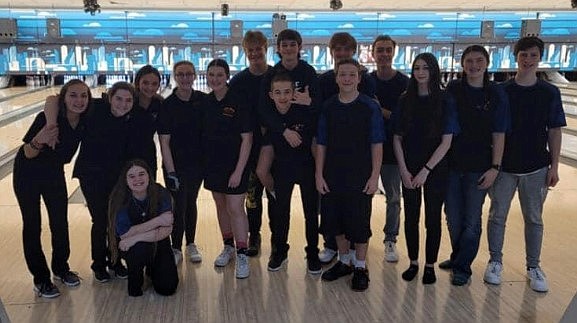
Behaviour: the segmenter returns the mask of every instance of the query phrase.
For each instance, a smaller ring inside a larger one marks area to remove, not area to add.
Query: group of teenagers
[[[426,237],[422,284],[436,283],[435,267],[441,240],[441,214],[444,205],[452,249],[451,257],[438,266],[452,271],[451,284],[458,286],[469,284],[472,264],[478,252],[481,235],[483,206],[487,193],[491,200],[487,229],[490,257],[483,281],[500,285],[505,225],[514,194],[518,191],[525,227],[527,277],[533,290],[546,292],[549,285],[539,263],[543,233],[543,206],[548,188],[557,184],[562,127],[566,125],[559,89],[539,78],[537,70],[545,44],[536,36],[518,39],[513,50],[518,64],[516,77],[501,84],[488,80],[489,53],[480,45],[468,46],[461,55],[462,77],[443,87],[438,62],[432,53],[421,53],[414,58],[410,78],[392,67],[396,43],[388,35],[377,36],[371,47],[377,69],[370,73],[354,59],[357,41],[345,31],[334,34],[328,44],[336,67],[320,75],[300,57],[302,38],[298,32],[288,28],[278,34],[276,48],[281,61],[272,67],[266,63],[267,39],[260,31],[248,31],[241,42],[250,66],[230,78],[230,68],[224,59],[213,59],[207,66],[207,82],[212,91],[208,94],[192,89],[198,71],[189,60],[175,63],[172,71],[176,88],[165,100],[159,95],[160,73],[149,65],[140,68],[133,83],[118,82],[100,99],[92,99],[89,87],[76,79],[64,84],[59,95],[47,98],[44,112],[37,114],[14,161],[14,189],[22,213],[24,254],[38,296],[55,297],[61,293],[53,282],[41,245],[40,196],[47,208],[52,241],[51,269],[54,277],[67,286],[79,286],[80,278],[68,265],[70,252],[67,216],[67,193],[64,169],[80,146],[74,168],[92,220],[91,237],[92,268],[96,281],[105,282],[114,277],[128,279],[128,295],[140,297],[146,275],[159,295],[174,295],[179,281],[177,267],[183,258],[182,245],[186,238],[186,258],[195,263],[203,261],[195,241],[198,211],[196,201],[202,183],[213,194],[223,245],[213,264],[221,268],[234,261],[236,278],[250,277],[250,257],[260,254],[263,193],[267,194],[271,250],[267,268],[274,273],[287,263],[291,198],[295,184],[299,185],[305,224],[307,271],[328,282],[352,275],[350,285],[353,291],[366,291],[370,280],[366,263],[373,194],[377,191],[380,177],[386,198],[385,261],[398,262],[396,244],[400,226],[401,194],[404,208],[404,231],[410,263],[401,278],[412,282],[419,272],[420,213],[423,199]],[[156,181],[157,169],[155,133],[159,138],[165,188]],[[319,233],[324,237],[324,249],[319,251]]]

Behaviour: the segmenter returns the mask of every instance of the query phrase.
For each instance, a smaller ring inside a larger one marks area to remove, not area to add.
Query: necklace
[[[133,204],[137,207],[139,212],[140,212],[141,217],[146,217],[149,205],[149,201],[148,197],[145,201],[140,201],[133,196],[131,196],[133,201]],[[143,205],[146,200],[145,206],[140,204],[142,203]]]

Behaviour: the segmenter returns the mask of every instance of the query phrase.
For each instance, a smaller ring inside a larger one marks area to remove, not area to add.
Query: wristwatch
[[[496,170],[499,171],[501,170],[501,165],[497,164],[493,164],[492,166],[491,164],[491,168]]]

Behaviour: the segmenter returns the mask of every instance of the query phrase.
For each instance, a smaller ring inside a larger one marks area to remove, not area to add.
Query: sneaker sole
[[[288,258],[285,258],[278,267],[274,268],[274,267],[267,266],[267,270],[271,272],[275,272],[280,270],[285,264],[286,263],[288,262]]]
[[[497,286],[501,284],[501,282],[489,281],[488,280],[484,278],[483,281],[488,284]]]
[[[55,298],[61,295],[60,294],[60,293],[50,295],[48,294],[44,294],[40,293],[40,291],[35,287],[34,286],[34,291],[38,297],[51,298]]]
[[[196,258],[190,257],[189,260],[190,258],[190,262],[195,263],[200,263],[202,262],[202,258]]]
[[[74,282],[75,283],[65,282],[61,277],[57,276],[54,276],[54,278],[58,280],[62,283],[68,287],[75,287],[80,285],[80,281]]]
[[[385,261],[391,263],[397,263],[399,261],[398,257],[396,258],[389,258],[385,257]]]
[[[322,273],[322,269],[317,270],[313,270],[307,269],[308,273],[314,275],[318,275]]]

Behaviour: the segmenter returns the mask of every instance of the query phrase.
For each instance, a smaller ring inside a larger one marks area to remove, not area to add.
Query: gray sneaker
[[[488,263],[486,270],[484,274],[484,281],[487,283],[495,285],[500,285],[501,283],[501,275],[503,266],[500,262],[492,261]]]
[[[319,254],[319,261],[320,259],[321,263],[326,264],[330,263],[337,255],[337,251],[329,248],[324,248]]]
[[[234,247],[229,245],[225,245],[222,251],[217,257],[214,262],[215,267],[223,267],[227,265],[234,257],[235,253],[235,249]]]
[[[534,291],[541,292],[547,292],[548,290],[548,285],[545,274],[540,267],[535,267],[537,268],[529,268],[527,271],[527,276],[530,282],[530,286]]]
[[[177,265],[181,262],[183,257],[182,255],[182,251],[177,249],[172,248],[173,251],[175,264]]]
[[[187,245],[187,250],[186,248],[187,254],[191,262],[196,263],[200,263],[202,260],[202,256],[198,250],[197,246],[193,243],[191,243]]]
[[[396,246],[395,242],[391,241],[386,241],[385,244],[385,260],[388,262],[398,262],[399,258],[397,253]]]
[[[237,254],[236,261],[236,278],[239,279],[243,279],[249,277],[250,273],[249,263],[248,256],[245,254]]]

